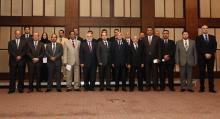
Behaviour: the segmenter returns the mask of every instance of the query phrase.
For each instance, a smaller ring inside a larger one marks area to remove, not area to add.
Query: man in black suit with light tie
[[[57,40],[57,36],[56,34],[52,34],[51,37],[51,43],[47,45],[46,49],[46,53],[48,64],[47,62],[48,67],[48,71],[49,73],[48,78],[48,82],[47,82],[48,84],[46,92],[50,92],[52,88],[52,84],[53,82],[52,79],[54,74],[55,76],[56,82],[56,86],[57,92],[62,92],[61,87],[61,71],[62,61],[61,57],[63,56],[63,47],[61,43],[56,42]]]
[[[125,91],[126,91],[126,80],[125,75],[126,71],[126,67],[128,60],[128,45],[126,41],[122,38],[122,33],[119,32],[117,35],[117,37],[116,41],[112,42],[112,53],[111,57],[112,61],[112,67],[115,68],[115,83],[116,81],[115,91],[118,91],[119,89],[119,81],[121,78],[122,82],[122,90]]]
[[[142,74],[142,69],[144,66],[142,57],[143,53],[142,54],[142,49],[141,45],[137,36],[134,36],[132,40],[132,42],[130,46],[129,45],[128,63],[128,68],[130,71],[129,86],[129,90],[132,91],[134,90],[135,82],[135,76],[137,76],[138,82],[138,89],[139,91],[143,91],[143,80],[141,74],[142,76],[141,72]]]
[[[168,84],[170,91],[175,91],[174,86],[173,77],[175,61],[175,52],[176,48],[175,47],[175,43],[174,41],[169,39],[169,32],[168,30],[164,30],[162,34],[163,34],[163,38],[161,40],[161,61],[159,66],[160,78],[160,90],[163,91],[165,90],[166,83],[165,85],[166,75],[168,78]]]
[[[205,87],[204,82],[205,82],[206,66],[207,68],[208,77],[209,87],[209,92],[213,93],[217,93],[216,92],[214,89],[214,69],[215,55],[217,47],[217,44],[215,36],[208,34],[208,27],[207,25],[203,25],[201,28],[202,32],[202,35],[199,35],[196,40],[196,43],[198,55],[198,59],[200,79],[200,92],[204,92],[205,91]]]
[[[104,89],[104,80],[106,80],[106,90],[111,91],[110,82],[111,82],[110,78],[111,70],[111,42],[107,40],[107,34],[108,33],[104,32],[101,34],[101,38],[99,42],[98,42],[96,54],[97,54],[98,63],[99,67],[100,86],[100,91],[103,91]]]
[[[32,40],[33,35],[30,34],[30,27],[29,26],[25,26],[24,29],[24,34],[20,37],[23,39],[29,42],[29,41],[33,41]]]
[[[36,80],[36,88],[37,92],[41,92],[41,87],[40,80],[41,82],[40,78],[41,66],[43,61],[42,61],[44,54],[44,44],[40,42],[40,38],[39,33],[35,32],[37,33],[34,33],[33,37],[33,41],[28,43],[28,47],[27,56],[28,56],[30,60],[28,61],[29,77],[29,89],[28,93],[33,92],[33,87],[34,89],[33,84],[34,80]]]
[[[96,52],[96,41],[92,40],[93,38],[93,36],[91,32],[88,32],[86,35],[86,39],[85,41],[81,43],[80,48],[80,63],[81,67],[83,70],[84,85],[85,91],[94,91],[96,78],[97,61]]]
[[[14,93],[16,88],[16,82],[17,72],[18,74],[18,86],[17,86],[19,93],[23,93],[24,85],[24,81],[25,63],[25,57],[27,49],[26,47],[26,43],[25,41],[21,39],[21,32],[18,30],[16,30],[15,33],[15,39],[9,41],[8,45],[9,61],[10,80],[9,85],[9,89],[8,93]]]
[[[154,90],[157,91],[158,91],[158,67],[160,60],[160,41],[161,39],[157,36],[153,35],[153,29],[154,28],[150,27],[148,28],[147,29],[147,36],[141,40],[141,42],[143,49],[143,56],[145,69],[145,73],[146,87],[147,89],[145,90],[149,91],[152,86]],[[153,84],[150,83],[153,82]]]

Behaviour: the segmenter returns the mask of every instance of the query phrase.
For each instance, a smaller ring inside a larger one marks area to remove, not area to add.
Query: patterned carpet
[[[165,91],[163,92],[156,92],[152,91],[148,92],[140,92],[136,91],[132,92],[121,92],[123,91],[115,92],[106,92],[108,91],[100,92],[97,87],[96,92],[64,92],[58,93],[54,90],[53,92],[47,93],[41,93],[35,92],[30,94],[26,93],[21,94],[17,93],[11,95],[7,94],[7,89],[0,89],[0,119],[220,119],[220,82],[218,82],[217,90],[219,91],[215,94],[212,94],[207,92],[203,93],[198,93],[197,88],[195,93],[185,92],[179,92],[179,86],[176,87],[176,92]]]

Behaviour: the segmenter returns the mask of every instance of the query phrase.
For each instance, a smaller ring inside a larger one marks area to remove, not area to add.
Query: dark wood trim
[[[141,22],[140,18],[123,18],[119,17],[107,18],[103,17],[105,18],[96,17],[95,19],[95,17],[91,18],[84,17],[80,17],[79,20],[79,26],[83,26],[81,27],[88,26],[104,26],[102,27],[109,26],[132,26],[137,27],[135,26],[139,27],[141,26]]]
[[[175,27],[180,28],[184,28],[185,26],[185,19],[183,18],[155,18],[154,21],[154,26],[157,27],[166,27],[177,28]]]
[[[205,24],[209,26],[211,28],[220,28],[220,18],[200,18],[198,21],[198,26],[200,27]]]
[[[196,0],[185,0],[185,18],[186,22],[185,27],[187,32],[188,31],[189,33],[191,38],[194,39],[195,39],[198,34],[198,16],[199,18],[198,11],[198,1]]]
[[[0,16],[0,26],[21,26],[25,25],[36,26],[64,26],[65,24],[65,18],[63,17],[52,17],[34,16],[30,17],[32,16],[21,16],[23,17],[19,16]]]
[[[141,16],[142,20],[141,18],[142,22],[142,31],[144,31],[148,25],[149,26],[154,27],[154,23],[155,11],[155,1],[153,0],[141,0],[141,14],[142,18]]]

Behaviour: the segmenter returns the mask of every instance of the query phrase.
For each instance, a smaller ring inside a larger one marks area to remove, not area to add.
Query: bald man
[[[33,83],[35,79],[36,81],[36,90],[37,92],[41,92],[40,80],[40,76],[42,61],[44,54],[44,45],[41,41],[40,43],[40,39],[39,32],[38,34],[37,32],[33,34],[33,40],[29,42],[28,43],[28,49],[27,54],[29,61],[28,60],[29,78],[29,89],[28,93],[34,92],[32,91],[34,90]]]
[[[24,82],[25,66],[25,57],[27,49],[26,45],[26,41],[21,38],[21,31],[17,30],[16,30],[14,34],[15,35],[15,39],[9,41],[8,45],[9,61],[9,70],[10,76],[9,89],[8,93],[10,94],[15,92],[16,88],[16,83],[17,73],[18,75],[18,83],[17,88],[19,92],[19,93],[23,93],[24,86]]]

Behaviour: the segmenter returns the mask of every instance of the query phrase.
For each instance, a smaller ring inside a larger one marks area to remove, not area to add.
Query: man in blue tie
[[[196,41],[198,56],[199,71],[200,85],[200,92],[204,92],[205,91],[205,87],[204,83],[205,81],[206,67],[207,69],[208,76],[209,88],[209,92],[213,93],[217,93],[216,92],[214,89],[214,69],[215,55],[217,47],[217,44],[215,36],[208,34],[208,27],[207,25],[203,25],[201,28],[202,34],[197,37]]]

